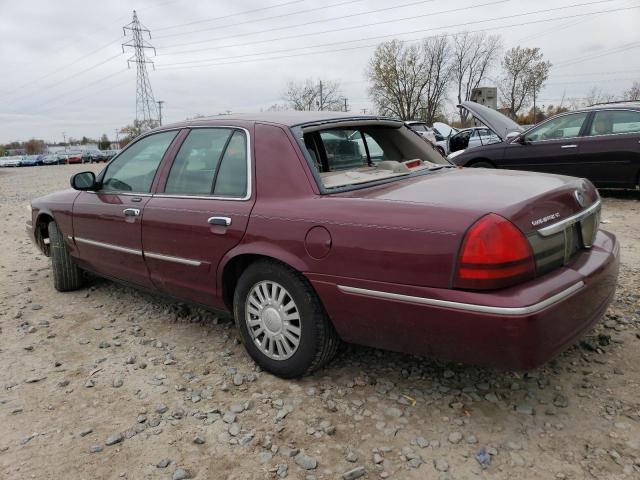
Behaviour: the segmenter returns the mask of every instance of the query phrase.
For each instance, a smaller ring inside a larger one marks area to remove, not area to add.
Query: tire
[[[261,260],[250,265],[241,275],[234,293],[234,317],[246,350],[254,360],[262,369],[282,378],[296,378],[312,372],[329,362],[336,354],[340,341],[319,299],[306,278],[294,270],[275,261]],[[260,304],[258,292],[267,293],[267,298],[260,308],[256,307],[256,301]],[[284,317],[288,314],[294,318],[297,311],[297,319],[288,320]],[[278,305],[288,307],[293,300],[293,307],[278,309]],[[283,289],[285,292],[280,304],[277,299],[282,294]],[[285,335],[290,339],[297,340],[297,344],[286,339]],[[271,356],[264,352],[273,349]],[[286,346],[294,352],[284,350]],[[293,331],[298,327],[298,335]]]
[[[63,236],[59,230],[55,222],[49,222],[48,228],[54,285],[55,289],[61,292],[76,290],[83,286],[84,280],[82,272],[71,258]]]
[[[495,168],[494,165],[488,162],[484,161],[477,161],[479,162],[474,162],[474,163],[470,165],[470,167],[477,168]]]

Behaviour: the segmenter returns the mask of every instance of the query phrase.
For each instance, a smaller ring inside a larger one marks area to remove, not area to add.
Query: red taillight
[[[535,264],[531,248],[529,243],[521,231],[511,222],[496,214],[488,214],[476,222],[469,230],[464,238],[459,257],[457,270],[454,282],[454,287],[464,289],[492,289],[505,287],[532,278],[535,274]]]

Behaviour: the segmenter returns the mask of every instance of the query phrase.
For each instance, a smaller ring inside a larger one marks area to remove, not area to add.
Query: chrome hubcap
[[[248,294],[245,309],[245,318],[248,329],[254,343],[267,357],[277,360],[284,360],[290,358],[296,351],[299,345],[301,336],[301,323],[298,309],[293,299],[287,290],[278,283],[270,281],[263,281],[254,285]]]

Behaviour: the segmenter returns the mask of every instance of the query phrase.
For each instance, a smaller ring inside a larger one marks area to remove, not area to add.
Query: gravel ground
[[[259,371],[240,345],[232,321],[103,280],[96,280],[85,290],[63,294],[53,291],[49,261],[25,237],[26,203],[35,196],[67,186],[70,174],[97,165],[0,169],[0,215],[2,234],[0,267],[0,479],[102,478],[330,479],[381,478],[408,479],[640,478],[640,237],[640,194],[633,192],[604,196],[604,227],[616,233],[623,243],[623,262],[616,299],[601,323],[583,340],[549,364],[533,372],[504,372],[347,345],[329,367],[299,381],[284,381]]]

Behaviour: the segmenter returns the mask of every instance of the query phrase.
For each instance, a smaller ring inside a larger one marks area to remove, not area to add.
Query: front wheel
[[[339,339],[319,299],[309,283],[300,273],[275,261],[265,260],[250,265],[240,277],[234,295],[234,316],[244,344],[249,354],[263,369],[283,378],[295,378],[316,370],[331,360],[337,351]]]
[[[62,234],[59,230],[55,222],[50,222],[48,226],[48,230],[50,242],[50,247],[54,284],[55,289],[61,292],[75,290],[83,286],[84,280],[82,273],[73,260],[70,255]]]

